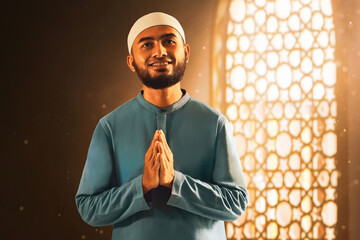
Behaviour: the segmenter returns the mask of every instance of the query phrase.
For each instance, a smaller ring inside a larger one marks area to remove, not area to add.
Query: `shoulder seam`
[[[108,137],[112,137],[111,136],[108,125],[106,125],[108,124],[103,122],[103,117],[99,122],[105,133]]]

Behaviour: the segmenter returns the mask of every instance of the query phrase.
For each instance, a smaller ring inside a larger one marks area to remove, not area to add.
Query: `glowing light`
[[[227,111],[227,115],[229,119],[233,121],[236,120],[237,116],[237,109],[236,105],[233,104],[229,106]]]
[[[286,133],[282,133],[277,137],[276,142],[276,148],[277,152],[280,156],[285,157],[290,154],[292,146],[292,144],[291,137]]]
[[[291,204],[291,205],[296,206],[300,203],[301,195],[300,196],[300,191],[295,189],[296,190],[292,190],[290,193],[289,200]]]
[[[276,154],[270,154],[267,160],[267,168],[270,170],[275,170],[278,166],[278,158]]]
[[[276,17],[272,16],[270,16],[266,22],[267,27],[267,31],[270,33],[272,33],[276,32],[276,31],[278,27],[278,21]]]
[[[334,62],[330,61],[324,64],[322,68],[322,75],[324,83],[325,84],[330,87],[334,85],[336,81],[336,66]]]
[[[228,87],[226,89],[226,102],[229,103],[233,100],[234,94],[232,88]]]
[[[301,68],[302,72],[306,73],[306,74],[310,73],[313,69],[313,64],[311,60],[309,59],[311,58],[305,57],[304,57],[301,62]]]
[[[332,16],[332,9],[331,0],[321,0],[320,3],[322,13],[326,15],[327,16]]]
[[[283,44],[283,39],[281,35],[282,34],[275,34],[271,42],[271,43],[274,48],[274,49],[279,50],[282,48]]]
[[[291,30],[294,31],[299,31],[300,29],[300,20],[298,16],[299,15],[294,14],[290,16],[288,20],[289,24],[288,24]]]
[[[285,176],[285,186],[288,188],[294,187],[292,186],[294,185],[296,181],[296,177],[294,176],[293,172],[290,171],[286,173]]]
[[[296,101],[300,101],[301,99],[301,89],[299,85],[297,84],[295,84],[291,86],[290,89],[290,96],[291,100]]]
[[[285,48],[289,50],[293,49],[296,42],[296,40],[293,34],[292,33],[289,33],[285,34],[284,44]]]
[[[291,238],[292,239],[300,239],[300,232],[301,232],[299,224],[295,223],[291,224],[289,231],[291,233],[289,234]]]
[[[235,68],[231,71],[230,78],[230,80],[231,84],[234,89],[238,90],[243,89],[246,83],[246,74],[245,70],[241,67],[240,66]]]
[[[305,127],[302,131],[301,135],[301,139],[303,143],[307,144],[311,142],[312,138],[312,133],[309,127]]]
[[[312,17],[312,29],[317,30],[321,30],[322,26],[323,28],[324,22],[323,18],[322,14],[321,14],[317,12],[318,13],[314,13],[314,15]]]
[[[247,86],[244,91],[244,97],[247,102],[249,102],[254,101],[256,96],[256,92],[254,87],[250,85],[251,86]]]
[[[279,129],[279,125],[277,121],[275,120],[271,120],[269,121],[268,122],[267,127],[267,131],[270,137],[274,137],[278,135]]]
[[[235,139],[237,150],[239,154],[240,157],[244,156],[246,152],[246,140],[243,135],[239,134],[234,137]]]
[[[292,72],[290,66],[286,64],[283,64],[279,66],[276,71],[276,78],[278,86],[279,86],[283,89],[285,89],[289,87],[292,81]]]
[[[240,50],[244,52],[248,50],[250,45],[250,42],[248,37],[246,36],[241,36],[239,39],[239,46]]]
[[[216,22],[219,30],[214,38],[214,77],[213,96],[216,106],[226,105],[222,108],[233,125],[236,144],[244,170],[251,202],[245,214],[231,225],[227,224],[227,236],[232,239],[333,239],[335,235],[334,227],[337,222],[336,190],[338,175],[335,164],[335,156],[337,152],[336,120],[337,114],[337,103],[334,89],[336,82],[336,66],[334,58],[335,36],[331,4],[331,0],[297,0],[276,0],[272,1],[260,0],[249,1],[241,0],[219,0],[229,7]],[[339,67],[343,71],[349,71],[345,67]]]
[[[328,226],[333,226],[337,221],[337,205],[333,202],[329,202],[325,204],[324,205],[322,209],[321,213],[324,223]]]
[[[302,229],[306,232],[309,232],[310,229],[312,224],[311,217],[308,215],[304,216],[301,220],[301,225]]]
[[[279,91],[277,85],[274,84],[270,85],[270,86],[267,92],[268,94],[267,93],[268,99],[268,101],[274,101],[278,99],[279,95]]]
[[[256,83],[256,91],[261,95],[265,93],[267,88],[267,82],[265,78],[261,78],[257,80]]]
[[[236,37],[235,36],[231,36],[233,37],[228,38],[227,43],[227,49],[231,52],[235,52],[237,48],[237,44],[238,42]]]
[[[312,79],[309,77],[308,76],[304,77],[301,81],[301,85],[302,89],[305,93],[307,93],[312,89],[313,83]]]
[[[288,225],[291,221],[292,215],[292,209],[289,203],[285,202],[281,202],[278,206],[276,212],[276,218],[278,221],[279,225],[283,226],[284,227]]]
[[[230,8],[230,15],[233,20],[239,22],[245,17],[245,13],[246,7],[244,1],[245,0],[235,0],[237,1],[232,1],[229,10]]]
[[[275,222],[271,222],[267,227],[267,237],[270,239],[276,239],[276,237],[278,234],[278,227],[276,223]]]
[[[255,19],[256,23],[258,26],[262,26],[265,22],[266,18],[266,14],[264,10],[260,10],[256,12],[255,15]]]
[[[299,66],[300,60],[301,60],[300,55],[300,51],[298,50],[292,50],[290,53],[289,58],[289,62],[292,67],[296,67]]]
[[[313,180],[312,175],[309,169],[306,169],[302,171],[300,177],[300,183],[302,187],[306,190],[309,190],[311,186]]]
[[[324,96],[325,94],[325,90],[324,85],[320,83],[316,83],[313,88],[313,98],[317,100],[321,100]]]
[[[277,67],[279,62],[279,57],[277,53],[275,52],[269,52],[268,54],[267,52],[266,58],[266,62],[270,69],[271,67],[272,69]]]
[[[293,118],[295,114],[297,109],[295,107],[293,103],[289,102],[287,104],[286,102],[285,109],[285,116],[287,119],[291,119]]]
[[[255,31],[255,23],[253,19],[249,17],[245,19],[244,22],[244,26],[243,24],[244,30],[247,34],[253,34]]]
[[[330,157],[334,155],[337,151],[337,138],[335,134],[336,133],[331,132],[327,132],[329,133],[324,134],[321,145],[324,153],[328,156]]]
[[[241,104],[239,109],[241,110],[239,110],[240,114],[240,118],[241,120],[245,120],[248,119],[248,118],[250,114],[250,108],[245,104]]]
[[[255,68],[255,72],[260,76],[264,76],[266,72],[267,68],[267,67],[266,63],[262,60],[259,60],[256,64]]]
[[[255,63],[255,57],[254,53],[246,53],[244,59],[244,67],[245,65],[246,69],[251,70],[253,67]]]
[[[257,35],[256,35],[254,44],[256,49],[257,49],[259,53],[263,53],[267,47],[268,43],[268,41],[265,35],[266,34],[261,33]]]
[[[313,44],[314,40],[314,38],[312,34],[309,30],[305,30],[300,34],[299,43],[300,41],[300,46],[306,51],[310,49]]]
[[[312,60],[314,64],[315,65],[319,67],[320,66],[324,63],[324,58],[325,56],[323,50],[319,49],[314,49],[312,55]]]
[[[259,7],[263,7],[266,3],[266,0],[255,0],[255,4]]]
[[[311,19],[312,13],[310,8],[309,7],[305,7],[301,9],[300,13],[300,17],[303,22],[306,23]]]
[[[291,5],[290,0],[276,0],[275,3],[275,11],[277,16],[281,19],[285,19],[290,15],[291,11]]]
[[[329,37],[327,33],[323,31],[321,32],[320,32],[317,38],[317,42],[318,42],[320,46],[324,48],[328,46],[329,42]]]
[[[270,189],[272,190],[268,190],[267,193],[267,202],[268,202],[270,206],[274,206],[278,203],[278,199],[279,197],[278,192],[274,189]]]

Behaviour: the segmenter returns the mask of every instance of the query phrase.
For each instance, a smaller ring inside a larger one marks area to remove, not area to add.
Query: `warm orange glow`
[[[335,133],[336,105],[335,93],[336,67],[334,56],[335,38],[331,4],[331,0],[278,0],[270,1],[220,0],[219,10],[216,22],[213,53],[213,83],[212,96],[213,106],[224,112],[233,126],[235,139],[248,184],[250,202],[246,214],[235,222],[226,224],[228,239],[334,239],[337,220],[337,205],[335,201],[338,174],[336,169],[334,156],[337,152],[337,137]]]

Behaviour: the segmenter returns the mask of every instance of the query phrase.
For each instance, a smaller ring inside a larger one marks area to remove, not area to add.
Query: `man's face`
[[[155,89],[161,89],[169,87],[180,81],[184,73],[189,55],[189,46],[184,44],[180,34],[173,28],[168,26],[167,26],[154,26],[145,30],[138,35],[135,40],[132,47],[132,55],[128,56],[128,64],[131,70],[136,71],[141,81],[148,87]]]

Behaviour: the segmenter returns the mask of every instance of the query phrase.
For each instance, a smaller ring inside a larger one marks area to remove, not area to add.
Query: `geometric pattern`
[[[335,239],[335,226],[337,222],[337,211],[336,194],[338,175],[335,162],[335,156],[337,152],[337,137],[336,132],[337,104],[335,96],[336,66],[334,57],[335,37],[331,0],[257,0],[253,1],[239,0],[220,0],[216,19],[212,53],[212,81],[211,104],[225,114],[232,125],[237,148],[246,178],[250,202],[245,214],[235,221],[226,223],[227,239]]]

